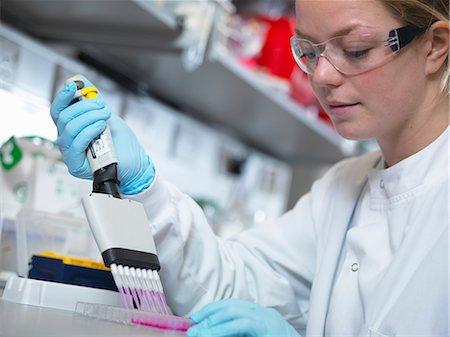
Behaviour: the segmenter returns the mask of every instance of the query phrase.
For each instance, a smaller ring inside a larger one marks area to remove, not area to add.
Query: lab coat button
[[[380,188],[384,189],[385,185],[384,184],[384,180],[381,179],[379,184]]]
[[[354,272],[358,271],[359,269],[359,264],[355,262],[355,264],[354,262],[351,266],[351,270]]]

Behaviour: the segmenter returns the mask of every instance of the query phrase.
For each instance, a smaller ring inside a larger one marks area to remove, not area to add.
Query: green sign
[[[4,170],[11,170],[21,160],[23,155],[22,151],[16,142],[16,141],[13,135],[8,141],[1,146],[0,151],[0,159],[2,166]]]

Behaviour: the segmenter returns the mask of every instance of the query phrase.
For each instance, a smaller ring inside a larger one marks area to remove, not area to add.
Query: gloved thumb
[[[69,105],[72,100],[77,89],[75,82],[70,82],[62,89],[57,93],[51,105],[50,112],[53,120],[55,124],[56,124],[60,114]]]
[[[85,88],[88,87],[92,87],[96,88],[96,86],[91,83],[93,82],[90,81],[84,76],[80,74],[77,74],[73,76],[66,80],[67,84],[69,82],[73,82],[78,80],[83,82]]]

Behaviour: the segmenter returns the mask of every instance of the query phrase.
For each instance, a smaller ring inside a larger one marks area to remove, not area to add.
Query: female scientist
[[[397,336],[448,336],[449,129],[449,82],[448,65],[449,41],[448,0],[296,0],[297,27],[291,45],[298,64],[307,74],[317,97],[332,120],[338,133],[345,138],[359,140],[375,138],[381,150],[343,161],[332,167],[292,209],[275,221],[254,227],[226,240],[214,236],[200,207],[188,196],[156,176],[153,164],[125,123],[110,112],[102,98],[87,100],[68,106],[75,91],[74,83],[69,84],[57,94],[51,108],[51,114],[58,128],[58,141],[64,161],[73,175],[83,178],[92,176],[84,152],[90,141],[103,130],[108,118],[119,160],[120,189],[122,193],[143,203],[153,230],[163,270],[161,276],[170,304],[179,315],[188,315],[197,324],[188,331],[188,336]]]

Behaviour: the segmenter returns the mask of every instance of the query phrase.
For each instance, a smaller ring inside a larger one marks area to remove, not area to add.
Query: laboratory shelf
[[[178,27],[178,23],[176,18],[174,14],[162,8],[162,3],[163,2],[159,1],[160,5],[159,6],[157,1],[139,0],[132,0],[137,4],[141,6],[145,10],[153,15],[155,19],[159,20],[160,22],[164,24],[168,27],[172,29],[176,29]]]
[[[84,6],[82,2],[67,0],[43,0],[39,1],[19,0],[3,0],[1,16],[10,25],[45,42],[62,43],[75,47],[86,56],[84,60],[117,80],[124,79],[131,80],[139,90],[152,94],[186,113],[226,132],[249,145],[274,157],[290,163],[308,162],[319,163],[332,163],[357,152],[358,146],[353,142],[342,139],[331,126],[318,118],[311,109],[306,109],[291,99],[286,92],[281,92],[255,72],[245,67],[217,41],[217,34],[212,33],[202,65],[189,70],[183,62],[183,51],[189,50],[189,46],[180,44],[185,36],[187,17],[177,16],[174,11],[165,5],[176,2],[135,0],[112,1],[106,6],[103,0],[89,0],[89,6]],[[223,8],[222,1],[211,0],[216,6],[216,24],[220,24],[220,15],[233,9]]]
[[[180,35],[182,28],[175,15],[161,5],[159,1],[128,0],[116,1],[90,0],[89,2],[66,0],[42,0],[38,1],[20,0],[3,0],[1,16],[7,23],[36,37],[48,40],[64,41],[69,43],[114,46],[118,47],[164,49],[173,47],[173,41]]]
[[[280,111],[272,112],[275,114],[289,114],[297,119],[296,123],[300,132],[305,132],[303,128],[307,127],[311,129],[331,144],[322,144],[322,140],[318,140],[315,136],[310,140],[319,145],[320,148],[327,152],[326,145],[334,146],[343,153],[340,155],[351,155],[356,153],[357,149],[356,142],[347,140],[338,135],[333,127],[319,118],[315,107],[305,107],[294,100],[285,92],[274,90],[272,86],[267,84],[255,71],[246,68],[241,64],[224,48],[218,43],[211,54],[211,59],[221,64],[236,75],[240,79],[246,82],[249,86],[253,87],[263,96],[272,101],[280,107]],[[301,155],[298,149],[291,148],[292,153],[286,153],[284,156],[290,161],[295,158],[299,159],[312,156],[309,154]],[[327,161],[325,152],[323,155],[318,154],[311,157]],[[276,116],[280,119],[280,123],[283,123],[282,118],[291,119],[287,116]],[[330,156],[328,160],[334,160]],[[339,153],[335,158],[340,157]]]

